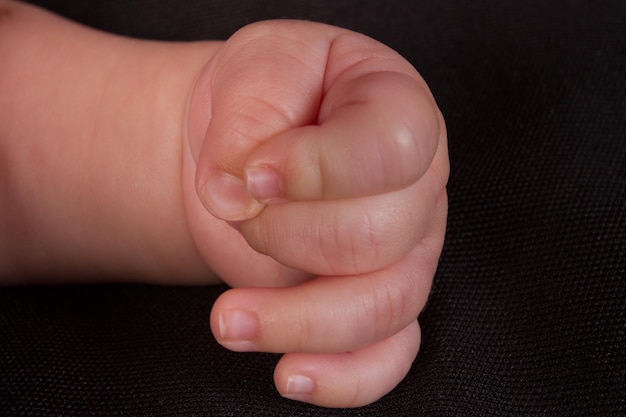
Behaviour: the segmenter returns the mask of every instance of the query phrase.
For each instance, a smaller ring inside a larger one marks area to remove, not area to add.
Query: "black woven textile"
[[[452,172],[449,184],[450,210],[447,240],[431,297],[420,319],[423,329],[422,350],[407,378],[392,393],[372,405],[358,409],[330,410],[281,399],[274,389],[271,374],[277,355],[230,353],[214,342],[207,322],[212,303],[226,287],[191,288],[115,285],[0,289],[0,416],[622,416],[626,415],[626,28],[626,1],[530,0],[521,2],[493,0],[344,0],[239,0],[113,0],[96,2],[49,0],[39,4],[88,25],[131,36],[159,39],[225,38],[242,25],[261,19],[284,17],[309,19],[340,25],[371,35],[398,50],[418,68],[435,94],[448,123]]]

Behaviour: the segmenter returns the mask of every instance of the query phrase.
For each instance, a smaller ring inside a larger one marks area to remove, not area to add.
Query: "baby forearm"
[[[105,276],[157,280],[176,274],[189,281],[207,280],[208,272],[196,251],[185,222],[181,193],[182,123],[190,82],[212,48],[208,44],[172,45],[130,40],[100,33],[60,19],[38,9],[17,3],[0,2],[0,11],[0,115],[0,276],[5,283],[20,280],[26,276],[46,277],[71,274],[78,277]]]

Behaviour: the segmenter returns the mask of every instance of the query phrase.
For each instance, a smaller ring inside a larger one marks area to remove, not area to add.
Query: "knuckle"
[[[385,198],[368,210],[364,211],[360,230],[358,254],[364,268],[371,270],[379,269],[389,265],[396,261],[405,254],[407,250],[414,246],[415,234],[415,210],[412,205],[402,204],[389,204],[389,200]]]
[[[378,269],[388,262],[386,250],[384,248],[388,243],[384,238],[388,234],[389,220],[386,215],[382,215],[374,210],[364,210],[358,215],[347,215],[350,213],[340,213],[335,218],[335,227],[332,227],[332,233],[328,233],[319,244],[324,248],[325,258],[329,266],[338,273],[345,274],[363,273]]]
[[[297,352],[301,352],[310,351],[314,344],[320,340],[320,339],[315,331],[316,327],[316,323],[314,323],[313,318],[317,316],[303,307],[298,309],[298,330],[292,351]]]
[[[408,263],[385,272],[385,277],[378,276],[375,281],[369,282],[371,300],[370,317],[375,339],[380,340],[396,334],[407,326],[411,321],[415,320],[423,307],[430,287],[430,283],[434,272],[427,266],[408,258]]]
[[[387,284],[375,292],[373,314],[375,315],[373,321],[376,334],[378,339],[395,334],[399,329],[399,325],[404,324],[406,315],[413,312],[413,294],[402,290],[400,286]]]
[[[364,251],[366,245],[361,240],[362,228],[354,218],[346,215],[342,210],[336,208],[312,216],[305,227],[299,232],[298,240],[302,245],[310,263],[316,263],[316,272],[325,275],[338,276],[352,274],[367,270],[367,257]]]

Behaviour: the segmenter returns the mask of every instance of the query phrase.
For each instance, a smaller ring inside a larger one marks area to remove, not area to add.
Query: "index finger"
[[[407,187],[420,179],[432,162],[442,131],[437,106],[417,74],[392,71],[378,71],[377,66],[366,62],[362,64],[372,71],[351,79],[350,74],[342,75],[348,80],[339,80],[324,96],[320,111],[320,119],[317,124],[289,130],[266,142],[253,152],[247,162],[247,181],[251,195],[263,202],[290,200],[324,200],[359,197],[390,192]]]

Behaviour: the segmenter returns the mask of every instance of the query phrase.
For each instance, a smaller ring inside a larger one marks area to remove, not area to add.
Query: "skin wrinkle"
[[[411,312],[409,315],[415,320],[416,320],[419,314],[424,307],[430,287],[430,282],[427,286],[426,291],[423,291],[421,285],[423,278],[415,266],[412,266],[409,272],[405,272],[405,275],[411,275],[404,280],[410,283],[410,289],[407,291],[400,291],[399,296],[399,302],[402,307],[401,313],[407,310]],[[430,252],[427,257],[427,263],[432,266],[431,268],[433,275],[436,268],[438,258],[435,259],[433,264],[432,258]],[[425,295],[423,303],[416,304],[414,298],[418,300],[423,293]]]
[[[347,74],[352,73],[354,69],[362,65],[367,66],[369,61],[381,59],[381,61],[389,58],[387,57],[372,57],[368,56],[358,59],[344,68],[332,77],[328,76],[328,65],[326,69],[324,76],[323,95],[324,99],[320,108],[319,119],[322,124],[325,119],[332,114],[335,109],[336,94],[330,96],[332,100],[327,99],[332,90],[336,90],[338,86],[343,88],[347,84],[355,81],[365,75],[374,74],[377,72],[366,72],[362,74],[363,71],[358,71],[356,75],[350,74],[353,76],[345,80],[341,80]],[[333,52],[337,49],[343,49],[338,46],[341,39],[349,35],[343,34],[339,34],[332,43],[328,55],[328,62],[331,62]],[[351,58],[346,54],[344,59],[348,60]]]
[[[233,114],[237,117],[241,117],[249,120],[262,126],[265,126],[274,130],[278,126],[289,126],[284,129],[290,129],[298,123],[292,119],[294,118],[289,116],[277,105],[262,97],[258,97],[239,92],[239,94],[232,96],[231,95],[233,102],[242,103],[246,103],[246,107],[240,107],[236,109],[232,109],[228,112]],[[250,110],[250,102],[254,102],[263,107],[269,108],[269,112],[263,111],[259,111],[255,105],[253,113]],[[272,114],[272,118],[265,117],[261,118],[254,114]],[[258,142],[260,142],[264,139],[259,139]],[[276,120],[277,117],[281,120]]]
[[[254,24],[250,26],[255,28],[252,31],[262,28],[266,33],[260,36],[258,34],[243,41],[235,48],[235,51],[246,49],[251,47],[256,49],[252,44],[258,42],[261,38],[278,38],[275,44],[299,44],[299,48],[290,49],[289,57],[296,62],[295,68],[305,67],[306,71],[299,71],[299,75],[308,74],[317,74],[322,73],[322,77],[325,72],[320,71],[311,64],[311,57],[321,55],[316,52],[316,48],[311,47],[302,40],[293,37],[290,32],[286,35],[280,32],[277,32],[275,28],[271,31],[267,30],[264,22]],[[278,109],[278,104],[272,106],[279,111],[276,112],[291,121],[290,126],[296,126],[303,123],[291,114],[288,108]],[[314,94],[320,96],[320,103],[321,101],[322,91],[320,87],[319,92],[308,91],[307,95],[310,97]],[[307,49],[309,53],[306,53],[307,59],[303,59],[298,55],[302,55],[302,49]],[[318,85],[323,84],[323,78],[310,83],[312,85]],[[217,66],[214,77],[220,72],[220,67]],[[326,67],[328,61],[319,60]],[[236,58],[228,57],[224,63]],[[327,49],[328,45],[323,45],[322,48]],[[305,124],[313,123],[312,120]],[[268,39],[264,39],[264,42],[268,42]],[[292,24],[287,21],[286,25]],[[250,27],[244,30],[249,31]],[[235,54],[231,51],[230,55]]]
[[[229,119],[237,120],[237,123],[229,123],[228,128],[236,137],[245,139],[250,141],[254,141],[257,145],[262,142],[265,138],[257,138],[254,136],[250,135],[251,130],[253,133],[255,130],[250,128],[249,124],[254,125],[256,124],[269,127],[272,127],[265,122],[251,115],[243,109],[232,109],[229,113]],[[234,149],[238,148],[239,139],[235,140],[231,140],[231,145]],[[244,123],[244,121],[248,121],[249,123]]]
[[[346,37],[354,43],[353,38],[350,33],[341,33],[335,39],[332,45],[334,48],[329,51],[329,56],[333,56],[333,52],[337,52],[337,55],[346,61],[355,60],[330,77],[329,76],[326,85],[331,86],[324,90],[324,95],[328,94],[332,87],[338,84],[342,85],[347,82],[353,81],[364,75],[370,74],[374,74],[378,72],[404,72],[405,68],[386,68],[384,64],[391,58],[391,54],[387,53],[376,55],[362,55],[362,51],[363,47],[359,47],[353,48],[362,56],[354,58],[354,54],[352,47],[344,48],[345,44],[340,42]],[[360,67],[363,66],[367,68],[370,64],[372,68],[383,68],[379,71],[361,70]],[[340,79],[349,73],[353,76],[344,81]],[[380,49],[380,45],[376,45],[376,49]],[[384,65],[378,65],[380,61]],[[375,48],[369,47],[370,51]]]
[[[379,260],[383,258],[383,248],[389,247],[391,245],[396,245],[401,244],[398,242],[414,241],[416,233],[410,229],[406,228],[402,223],[397,221],[398,218],[408,217],[401,212],[411,211],[404,207],[382,207],[376,214],[378,218],[383,217],[385,218],[381,221],[377,222],[379,229],[384,230],[394,229],[396,232],[393,236],[391,235],[387,236],[385,240],[377,239],[375,246],[379,254]],[[376,234],[374,231],[375,236],[385,235],[385,233]],[[403,242],[402,246],[406,246]],[[378,268],[383,269],[384,267]]]
[[[316,88],[312,89],[309,88],[306,94],[309,97],[317,96],[318,98],[316,101],[317,105],[315,107],[315,119],[311,120],[308,124],[314,123],[317,119],[317,114],[321,103],[323,99],[323,91],[321,87]],[[297,62],[304,67],[308,70],[300,75],[302,76],[309,74],[314,74],[320,72],[315,69],[306,61],[299,57],[295,57]],[[324,74],[320,77],[316,77],[315,81],[311,80],[307,83],[302,82],[301,85],[311,85],[316,86],[324,83],[323,79],[326,69],[327,63],[324,63]]]
[[[393,322],[395,318],[401,316],[401,312],[404,308],[404,301],[400,302],[401,308],[398,310],[396,300],[399,297],[395,294],[398,290],[392,291],[389,284],[383,285],[383,291],[378,291],[374,290],[375,284],[369,284],[373,287],[371,293],[374,294],[373,312],[369,313],[374,315],[371,320],[373,324],[372,328],[373,334],[372,340],[376,340],[379,335],[392,335]],[[400,291],[400,299],[402,299],[402,291]]]
[[[295,21],[285,20],[281,21],[279,20],[270,25],[266,22],[258,22],[247,26],[244,30],[254,33],[254,36],[250,37],[241,44],[248,45],[253,42],[258,41],[263,38],[265,43],[286,44],[298,44],[301,46],[297,49],[308,49],[311,53],[315,52],[316,48],[309,46],[309,44],[301,39],[293,36],[291,28],[294,25]],[[280,38],[287,42],[269,42],[267,38]],[[320,43],[326,45],[323,47],[327,49],[328,41],[320,41]],[[281,27],[280,28],[276,27],[278,23]],[[264,33],[259,33],[262,29]],[[293,58],[298,56],[292,55]],[[286,29],[282,28],[284,27],[289,27]],[[285,31],[288,34],[284,34]]]
[[[359,274],[369,270],[372,259],[369,255],[369,249],[372,245],[376,246],[375,242],[376,240],[368,224],[369,213],[365,213],[362,217],[362,220],[347,224],[348,230],[342,233],[336,228],[337,239],[341,239],[344,236],[343,240],[347,242],[340,244],[348,246],[350,253],[350,257],[352,268],[349,273],[354,273]],[[352,230],[355,224],[359,227],[355,227],[359,232],[355,234]],[[365,222],[366,231],[362,232],[361,225]],[[341,258],[346,259],[343,255]]]
[[[356,236],[349,238],[352,234],[350,229],[354,227],[349,223],[343,226],[347,229],[345,231],[341,231],[339,227],[334,228],[334,236],[339,248],[345,247],[349,255],[345,256],[343,250],[339,259],[350,259],[351,271],[360,271],[359,262],[361,252],[358,248],[359,245]],[[339,221],[340,215],[338,213],[336,223],[338,227],[341,223]]]
[[[364,216],[365,226],[365,230],[367,230],[367,237],[369,246],[374,248],[374,259],[376,264],[378,264],[381,258],[381,253],[380,248],[377,241],[376,234],[374,231],[373,222],[371,218],[371,212],[366,212]]]
[[[338,97],[336,92],[339,88],[335,83],[329,90],[324,92],[323,97],[324,97],[319,110],[319,123],[323,124],[328,118],[334,114],[337,109],[347,107],[354,104],[368,104],[367,100],[364,100],[360,98],[354,98],[345,101],[341,101],[343,98],[343,94]],[[346,85],[352,83],[362,77],[360,76],[346,80],[342,80],[339,86],[342,91]],[[352,67],[356,67],[359,63],[355,63],[345,70],[342,74],[349,71]],[[338,100],[341,104],[336,105]]]
[[[269,240],[255,239],[254,249],[260,253],[271,257],[272,247],[280,247],[280,241],[284,239],[280,234],[272,233],[272,230],[281,230],[273,222],[269,221],[262,222],[258,221],[254,221],[255,228],[255,232],[252,233],[253,236],[268,236]],[[304,247],[304,240],[302,243]]]
[[[441,238],[436,236],[434,230],[438,229],[435,222],[435,226],[431,226],[431,231],[426,233],[418,242],[417,245],[425,253],[428,260],[428,263],[434,265],[435,270],[440,256],[443,241]],[[447,194],[444,192],[438,199],[438,203],[434,209],[441,213],[440,207],[447,205]],[[443,220],[445,223],[446,219]]]
[[[320,149],[321,145],[321,141],[314,141],[316,147],[315,152],[317,159],[315,167],[318,167],[317,170],[319,177],[320,192],[320,196],[325,194],[325,192],[329,187],[328,177],[326,173],[327,173],[329,169],[328,165],[329,159],[323,158],[323,154]]]
[[[294,351],[297,352],[301,352],[305,351],[306,346],[310,346],[311,340],[315,340],[315,335],[312,329],[316,328],[315,323],[312,322],[315,315],[308,310],[301,307],[299,310],[298,326],[299,325],[298,331],[300,336]]]
[[[254,121],[260,125],[268,127],[273,131],[272,135],[276,135],[296,127],[302,123],[306,123],[312,117],[296,116],[295,112],[290,112],[286,109],[280,107],[280,99],[273,100],[263,97],[252,96],[246,93],[240,93],[235,96],[238,99],[233,102],[246,103],[246,108],[240,108],[236,114],[243,116]],[[272,118],[265,117],[262,119],[249,113],[250,107],[254,108],[254,113],[263,114],[271,114]],[[265,141],[268,138],[259,138],[257,142]],[[250,102],[255,102],[258,106],[250,106]],[[269,111],[259,110],[259,107],[269,109]]]
[[[330,252],[324,249],[325,245],[321,245],[322,249],[322,253],[325,259],[329,266],[329,270],[332,275],[339,275],[338,271],[334,267],[335,262],[334,261],[341,249],[342,232],[340,233],[340,222],[338,210],[335,210],[333,216],[332,222],[330,223],[332,226],[332,235],[334,246],[333,250]],[[354,268],[354,254],[352,254],[351,261]]]
[[[329,88],[331,88],[327,86],[333,84],[328,82],[329,67],[329,63],[331,63],[331,54],[335,45],[335,43],[340,36],[334,36],[331,40],[327,47],[325,65],[322,80],[320,92],[320,103],[318,111],[317,120],[316,124],[321,125],[323,119],[322,116],[323,115],[322,111],[323,105],[326,99],[327,93]]]
[[[363,374],[358,373],[357,376],[354,386],[354,394],[350,401],[348,403],[350,407],[353,407],[357,405],[361,396],[362,391],[363,393],[362,382]]]

